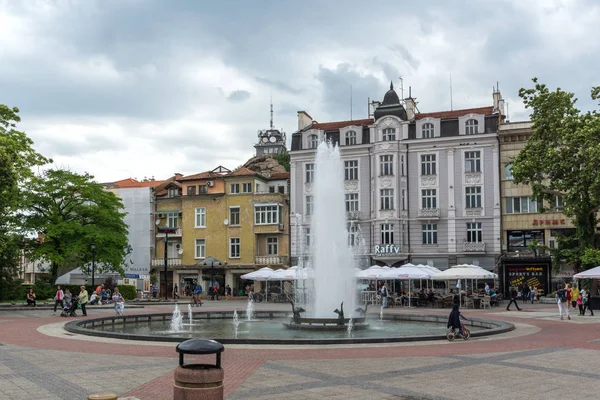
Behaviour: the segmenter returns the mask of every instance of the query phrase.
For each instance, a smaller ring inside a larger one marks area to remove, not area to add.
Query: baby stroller
[[[67,317],[72,316],[70,317],[75,317],[77,316],[76,312],[78,305],[78,299],[74,297],[69,307],[68,303],[67,306],[66,304],[61,314],[62,317]]]

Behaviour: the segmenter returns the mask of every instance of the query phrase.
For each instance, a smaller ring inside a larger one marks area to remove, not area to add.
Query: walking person
[[[63,302],[64,296],[64,292],[62,291],[60,286],[57,286],[57,291],[55,297],[54,296],[55,302],[54,307],[54,311],[53,313],[55,314],[57,310],[57,306],[60,305],[61,309],[61,311],[64,307],[64,300]]]
[[[560,319],[563,320],[563,310],[570,321],[571,318],[569,314],[569,308],[570,304],[567,301],[567,293],[566,289],[563,289],[562,285],[558,285],[558,289],[556,293],[557,302],[559,311]]]
[[[536,291],[535,287],[531,286],[530,289],[529,293],[529,297],[532,305],[533,303],[534,305],[534,301],[536,296]]]
[[[574,309],[577,308],[578,304],[578,300],[580,293],[579,289],[577,287],[573,287],[571,293],[571,299],[572,305]]]
[[[521,311],[521,307],[520,309],[517,302],[518,296],[517,288],[515,287],[511,287],[510,290],[510,301],[507,306],[506,310],[509,311],[510,311],[510,305],[514,303],[518,311]]]
[[[583,298],[581,294],[579,294],[576,300],[576,304],[578,305],[579,310],[579,314],[580,316],[584,315],[583,312]]]
[[[87,316],[86,307],[87,302],[88,304],[89,298],[88,293],[84,285],[80,286],[80,292],[78,296],[79,304],[80,304],[83,316]]]
[[[382,308],[388,308],[388,289],[386,284],[384,283],[381,288],[381,294],[382,304]]]
[[[114,309],[117,316],[122,316],[124,313],[124,300],[118,289],[119,288],[115,288],[112,296],[112,300],[114,303]]]
[[[585,316],[585,313],[587,309],[589,309],[592,317],[594,314],[591,305],[591,300],[590,291],[588,290],[582,290],[582,293],[585,293],[585,295],[582,295],[582,300],[583,306],[582,315]]]
[[[173,299],[177,298],[178,300],[180,297],[178,293],[178,286],[176,283],[174,286],[173,295]]]

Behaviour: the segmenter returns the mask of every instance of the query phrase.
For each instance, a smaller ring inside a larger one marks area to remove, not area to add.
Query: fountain
[[[238,330],[240,323],[239,316],[238,318],[237,310],[234,310],[233,317],[233,326],[234,330],[233,335],[236,340],[238,336]]]
[[[170,329],[173,332],[179,332],[182,330],[183,324],[183,317],[179,308],[177,304],[176,304],[171,318]]]
[[[351,314],[347,325],[347,333],[348,337],[352,337],[353,327],[353,319]]]
[[[246,319],[247,321],[251,321],[254,315],[254,302],[252,298],[249,298],[248,301],[246,309]]]
[[[191,304],[189,304],[187,305],[188,309],[188,314],[189,322],[190,326],[193,325],[193,314]]]

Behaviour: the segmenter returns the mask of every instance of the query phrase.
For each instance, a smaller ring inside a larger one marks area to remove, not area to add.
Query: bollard
[[[99,394],[93,394],[89,396],[88,395],[88,400],[116,400],[118,399],[118,395],[113,393],[101,393]]]
[[[224,376],[224,372],[221,366],[221,354],[224,350],[223,345],[213,340],[201,339],[191,339],[179,344],[176,349],[179,354],[179,365],[175,371],[174,376],[174,400],[195,400],[199,399],[210,400],[222,400],[224,397],[224,387],[223,382]],[[191,354],[195,355],[206,354],[216,354],[216,364],[184,364],[184,354]]]

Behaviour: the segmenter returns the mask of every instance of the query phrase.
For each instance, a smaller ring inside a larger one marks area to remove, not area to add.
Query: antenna
[[[403,79],[401,75],[399,78],[400,82],[401,98],[402,99],[404,99],[404,94]]]
[[[353,111],[352,109],[353,105],[352,100],[353,102],[352,95],[352,83],[350,86],[350,120],[352,120],[352,111]]]
[[[452,80],[451,73],[449,74],[450,88],[450,109],[452,112],[453,108],[453,101],[452,84]]]
[[[273,105],[272,96],[271,94],[270,109],[270,129],[272,130],[274,125],[273,122]]]
[[[371,118],[371,102],[370,97],[368,97],[367,108],[367,118]]]

